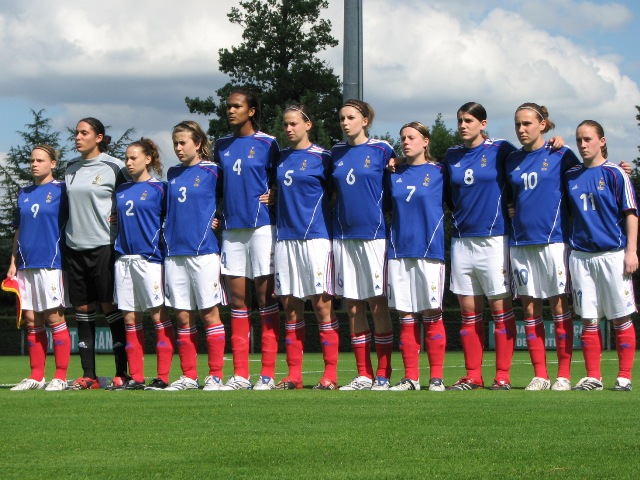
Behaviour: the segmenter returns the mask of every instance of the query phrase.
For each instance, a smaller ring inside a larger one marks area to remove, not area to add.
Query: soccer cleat
[[[526,388],[525,386],[525,390],[531,391],[546,390],[550,389],[550,379],[545,379],[541,377],[534,377],[530,382]]]
[[[224,385],[220,377],[216,376],[208,375],[205,379],[203,391],[215,391],[220,390]]]
[[[46,386],[45,390],[48,391],[61,391],[69,389],[67,381],[65,380],[55,378]]]
[[[445,391],[445,387],[442,379],[438,378],[431,378],[429,382],[429,385],[428,390],[438,392]]]
[[[341,390],[346,391],[363,390],[371,390],[373,382],[370,378],[363,376],[355,376],[350,383],[343,386],[338,389]]]
[[[419,380],[414,380],[407,378],[403,378],[399,383],[394,386],[389,388],[390,391],[403,391],[416,390],[420,390],[420,385]]]
[[[249,380],[237,375],[233,375],[220,389],[221,391],[244,390],[252,390],[252,385]]]
[[[558,391],[566,391],[571,390],[571,385],[570,380],[564,377],[558,377],[554,383],[551,387],[551,390]]]
[[[33,379],[28,378],[23,380],[9,390],[15,391],[36,390],[45,388],[45,380],[38,381]]]
[[[198,381],[196,378],[195,380],[185,376],[180,376],[180,378],[169,385],[164,391],[178,391],[194,389],[198,389],[199,387]]]
[[[131,378],[124,384],[122,389],[125,390],[143,390],[147,387],[146,386],[143,382],[139,382]]]
[[[148,390],[163,390],[167,388],[168,384],[161,379],[159,378],[155,378],[143,389]]]
[[[491,390],[497,391],[498,390],[511,390],[511,384],[507,381],[503,380],[497,381],[499,380],[494,380],[494,383],[488,388]]]
[[[480,389],[484,388],[483,382],[479,383],[475,383],[474,380],[468,377],[462,377],[456,382],[452,385],[446,388],[446,390],[451,391],[463,391],[467,390]]]
[[[388,391],[391,387],[389,379],[385,377],[377,376],[372,385],[371,390],[376,391]]]
[[[590,390],[603,390],[603,385],[601,381],[593,377],[584,377],[577,383],[573,390],[581,390],[585,391]]]
[[[315,390],[336,390],[337,388],[337,383],[324,377],[322,378],[321,378],[317,385],[316,385],[312,388]]]
[[[112,380],[110,384],[105,387],[105,390],[111,390],[109,391],[118,390],[122,390],[125,388],[125,384],[132,378],[128,376],[117,376],[112,378]]]
[[[618,377],[616,381],[616,383],[613,389],[615,391],[631,391],[632,387],[630,379],[629,379],[622,377]]]
[[[99,379],[94,379],[90,377],[80,377],[73,382],[70,387],[71,390],[81,390],[96,389],[100,389]]]
[[[289,390],[302,389],[303,385],[302,381],[289,378],[285,378],[281,380],[276,384],[276,389]]]
[[[273,378],[266,376],[260,376],[258,382],[253,386],[253,390],[272,390],[276,388],[275,382],[274,382]]]

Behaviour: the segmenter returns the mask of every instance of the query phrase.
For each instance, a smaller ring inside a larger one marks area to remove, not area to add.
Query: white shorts
[[[62,270],[56,269],[33,269],[18,270],[16,274],[16,278],[18,282],[18,287],[21,297],[21,306],[23,310],[30,310],[36,312],[40,312],[70,305],[64,286]]]
[[[421,258],[400,258],[398,259],[389,259],[387,267],[388,277],[387,291],[389,307],[408,313],[421,312],[427,309],[441,309],[444,286],[445,268],[443,262],[437,260]]]
[[[509,261],[508,236],[488,236],[484,237],[451,238],[451,272],[450,289],[455,294],[472,296],[483,295],[489,298],[503,298],[510,295],[510,282],[511,284]]]
[[[114,300],[120,310],[135,312],[143,312],[147,310],[164,304],[162,264],[150,262],[139,255],[122,255],[115,261],[115,277]]]
[[[200,310],[210,308],[222,302],[223,296],[220,281],[220,258],[218,254],[209,254],[196,256],[177,256],[165,258],[165,305],[180,310]]]
[[[222,236],[221,273],[225,275],[244,277],[249,279],[274,274],[274,260],[275,226],[267,225],[262,227],[243,229],[237,229],[223,230]]]
[[[345,240],[339,239],[333,239],[333,248],[336,276],[336,294],[349,299],[362,300],[386,294],[386,281],[385,277],[386,271],[386,239],[369,240],[349,239]]]
[[[569,292],[568,258],[569,248],[563,243],[553,243],[551,244],[516,246],[511,248],[510,252],[511,264],[511,271],[518,294],[543,299],[565,294]]]
[[[277,241],[275,247],[275,292],[277,296],[290,295],[302,299],[315,295],[326,293],[334,296],[332,242],[327,239],[311,239],[309,240],[291,240]]]
[[[584,319],[598,319],[605,317],[610,320],[621,318],[636,312],[635,300],[631,276],[624,275],[624,249],[613,252],[602,252],[592,253],[572,251],[570,256],[569,263],[572,281],[573,299],[573,308],[577,315]]]

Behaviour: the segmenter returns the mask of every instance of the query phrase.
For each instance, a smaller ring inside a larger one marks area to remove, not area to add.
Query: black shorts
[[[70,302],[75,307],[95,303],[113,303],[114,285],[114,272],[115,252],[112,244],[91,249],[79,251],[69,248],[65,249],[65,273]]]

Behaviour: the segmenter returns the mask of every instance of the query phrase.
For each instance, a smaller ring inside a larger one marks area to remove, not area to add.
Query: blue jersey
[[[212,228],[212,224],[217,208],[217,200],[220,186],[218,165],[209,161],[200,161],[198,164],[186,167],[181,165],[171,167],[167,173],[167,201],[165,222],[163,228],[163,237],[165,242],[166,256],[190,255],[190,256],[216,253],[220,251],[218,241]]]
[[[48,183],[39,185],[32,185],[20,190],[18,194],[16,216],[14,222],[14,227],[19,229],[17,242],[16,263],[18,269],[37,269],[41,268],[54,269],[61,269],[61,241],[68,215],[68,208],[65,183],[54,180]]]
[[[254,228],[262,226],[275,224],[275,216],[272,210],[259,201],[259,197],[267,192],[275,183],[274,170],[279,158],[279,148],[275,138],[261,132],[257,132],[252,135],[244,137],[232,136],[223,137],[216,141],[214,148],[214,160],[222,166],[224,180],[223,185],[223,198],[222,213],[224,228],[230,229],[241,228]]]
[[[638,215],[634,189],[629,178],[619,166],[607,161],[601,165],[589,168],[578,166],[571,169],[565,175],[566,185],[573,222],[570,243],[572,249],[585,252],[599,252],[620,250],[626,247],[625,222],[625,211]]]
[[[508,234],[508,217],[505,193],[505,162],[507,155],[516,150],[512,144],[505,140],[487,139],[479,146],[472,148],[457,146],[448,149],[443,160],[447,175],[447,198],[452,210],[454,228],[452,235],[456,237],[469,237],[498,236]]]
[[[334,187],[337,193],[334,212],[333,229],[334,238],[345,239],[358,239],[369,240],[385,238],[385,222],[383,213],[384,172],[386,166],[391,158],[395,157],[395,153],[389,144],[385,141],[374,139],[369,139],[364,144],[352,146],[344,142],[337,143],[332,150],[332,160],[333,168],[332,175]]]
[[[276,176],[278,189],[277,210],[277,240],[302,240],[322,238],[330,239],[330,221],[328,185],[330,181],[330,152],[312,144],[308,149],[296,150],[289,148],[282,151],[281,157]]]
[[[140,255],[150,262],[162,263],[162,252],[160,244],[162,220],[164,216],[165,206],[166,183],[152,178],[147,181],[141,182],[128,182],[119,186],[116,192],[116,208],[118,220],[117,224],[118,230],[115,245],[116,252],[126,255]]]
[[[582,163],[567,146],[555,151],[547,142],[543,147],[531,152],[521,149],[510,154],[507,158],[506,165],[507,179],[510,189],[509,203],[514,203],[515,215],[511,221],[510,246],[539,244],[564,243],[568,242],[568,212],[564,191],[563,176],[566,171]]]
[[[387,181],[388,196],[392,207],[392,218],[389,239],[388,257],[392,259],[399,258],[428,258],[444,261],[444,214],[443,203],[444,181],[444,168],[438,164],[427,163],[413,166],[401,165],[394,173],[388,174]]]

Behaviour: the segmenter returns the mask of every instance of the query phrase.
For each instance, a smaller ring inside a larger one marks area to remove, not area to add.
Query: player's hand
[[[7,277],[10,279],[14,279],[16,275],[17,271],[17,269],[15,265],[10,265],[8,270],[7,273]]]
[[[216,231],[220,224],[218,218],[214,218],[211,225],[212,230]]]
[[[639,264],[638,259],[637,252],[633,251],[629,251],[625,253],[624,261],[625,275],[631,275],[638,270]]]
[[[260,203],[262,203],[266,205],[271,206],[275,205],[277,200],[277,189],[273,188],[275,189],[270,189],[266,194],[260,195],[259,199]]]
[[[108,219],[107,219],[110,224],[117,224],[117,214],[113,214],[109,216]]]
[[[626,161],[622,160],[619,165],[624,171],[627,175],[631,175],[632,171],[632,167],[631,164],[627,163]]]
[[[389,161],[386,167],[385,167],[387,171],[393,173],[395,172],[397,167],[399,167],[405,163],[407,158],[403,157],[394,157],[389,160]]]
[[[514,204],[508,204],[508,215],[510,219],[513,219],[515,215],[515,209]]]
[[[563,137],[559,136],[555,136],[551,138],[550,138],[548,143],[550,144],[553,150],[557,150],[561,148],[566,145],[566,143]]]

